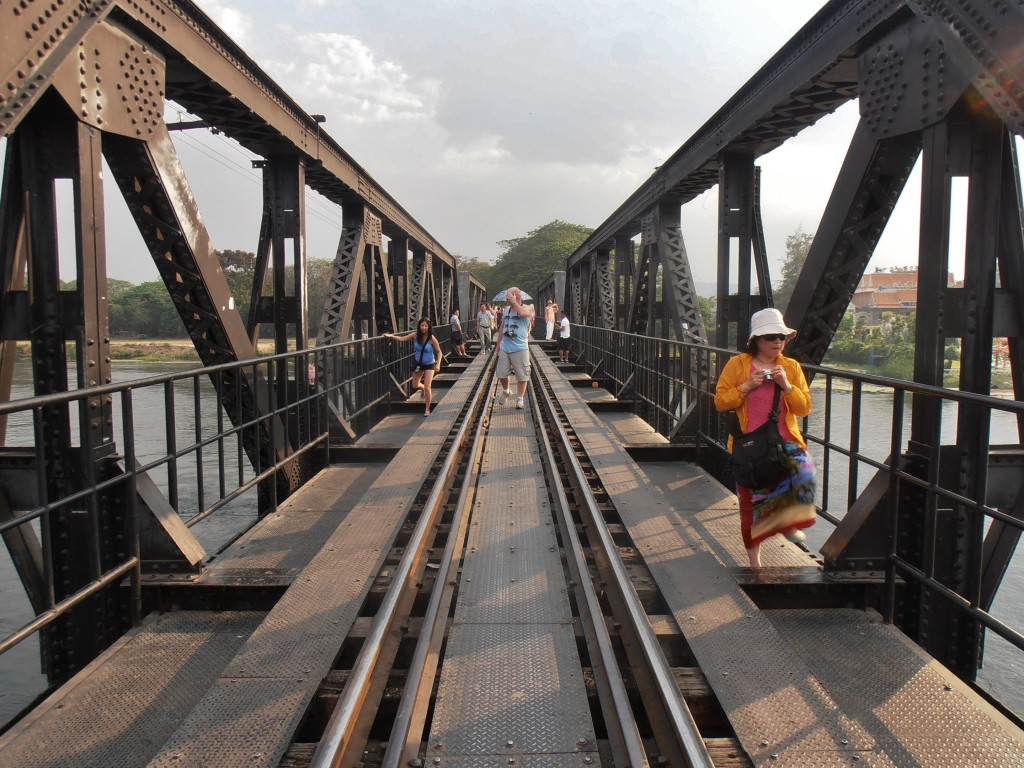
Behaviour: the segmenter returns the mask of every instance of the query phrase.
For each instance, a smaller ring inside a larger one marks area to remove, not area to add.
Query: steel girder
[[[566,313],[572,323],[604,328],[614,328],[614,290],[609,244],[591,254],[589,258],[576,264],[570,273],[555,272],[541,288],[538,298],[542,302],[551,297]]]
[[[786,314],[789,324],[799,330],[787,353],[803,361],[817,364],[821,362],[843,317],[916,160],[920,147],[920,137],[915,133],[882,140],[876,140],[861,120],[793,292]]]
[[[486,292],[486,288],[471,272],[465,272],[458,273],[458,305],[462,313],[462,318],[464,323],[468,320],[475,320],[476,315],[480,308],[481,304],[489,300]]]
[[[381,220],[364,207],[359,217],[345,209],[345,222],[339,241],[317,339],[317,346],[323,346],[347,339],[359,332],[369,333],[368,326],[364,326],[359,322],[365,320],[364,313],[372,318],[370,310],[376,289],[378,266],[384,271],[381,259]],[[360,301],[360,281],[367,285],[367,301]]]
[[[738,152],[760,157],[858,95],[857,58],[860,48],[883,35],[895,23],[910,16],[908,8],[890,0],[846,0],[829,3],[746,83],[723,107],[678,150],[591,235],[569,259],[569,266],[612,237],[631,237],[641,231],[641,218],[661,202],[671,200],[681,205],[716,185],[721,152]]]
[[[730,330],[735,329],[735,340],[740,341],[746,338],[749,328],[749,318],[753,312],[771,304],[770,278],[763,244],[764,240],[759,209],[759,170],[754,164],[752,155],[725,153],[721,159],[719,184],[718,297],[727,296],[732,282],[732,241],[736,239],[737,280],[738,292],[727,301],[719,301],[716,307],[717,346],[730,347]],[[752,256],[759,288],[757,298],[751,295]]]
[[[585,323],[584,291],[583,287],[587,282],[589,277],[590,261],[580,260],[567,272],[566,309],[571,323],[580,324]]]
[[[104,136],[104,153],[113,175],[151,253],[161,278],[204,365],[256,359],[255,349],[238,311],[232,307],[230,291],[195,205],[189,194],[168,133],[157,126],[151,141],[143,142],[110,134]],[[265,384],[254,370],[243,375],[239,388],[225,386],[224,405],[229,418],[238,423],[248,423],[271,410]],[[269,466],[291,454],[283,429],[271,429],[266,420],[259,420],[262,425],[258,442],[248,436],[246,450],[255,466]],[[293,464],[281,475],[278,489],[282,496],[287,496],[301,485],[297,466]]]
[[[945,49],[963,70],[970,72],[973,85],[1010,131],[1019,134],[1024,133],[1024,72],[1020,60],[1020,47],[1024,34],[1024,12],[1018,3],[992,2],[974,2],[970,0],[906,0],[908,4],[926,24],[931,34],[943,41]]]
[[[634,242],[628,237],[617,237],[614,241],[615,257],[614,270],[613,327],[618,330],[626,330],[632,294],[632,288],[635,278]]]
[[[706,343],[706,333],[681,232],[679,206],[669,203],[654,209],[644,220],[639,258],[633,286],[633,299],[626,328],[635,333],[654,335],[657,328],[661,337]],[[609,306],[611,302],[611,284],[606,284]]]
[[[555,271],[536,289],[535,300],[537,308],[543,308],[549,299],[559,306],[559,310],[565,309],[568,317],[570,315],[571,303],[566,293],[566,273],[562,271]]]
[[[305,229],[305,165],[298,156],[275,156],[256,164],[263,170],[263,213],[246,326],[252,345],[257,345],[261,323],[273,324],[276,353],[288,352],[289,336],[294,336],[298,350],[307,348],[309,335],[306,264]],[[291,240],[291,287],[287,285],[289,274],[286,247],[287,240]],[[269,273],[273,276],[270,295],[264,295]]]
[[[39,100],[21,135],[10,140],[5,168],[2,255],[3,315],[0,327],[4,341],[31,339],[33,375],[37,396],[67,391],[67,343],[76,345],[77,387],[110,383],[110,362],[106,304],[107,286],[102,229],[95,226],[103,217],[100,133],[81,123],[53,93]],[[87,507],[85,502],[52,509],[42,530],[42,544],[26,525],[3,536],[36,610],[41,613],[87,586],[113,563],[121,563],[135,554],[128,515],[131,506],[107,493],[113,503]],[[30,456],[5,451],[0,454],[0,474],[13,470],[16,483],[27,457],[31,466],[45,460],[46,496],[52,499],[67,498],[85,485],[116,472],[110,396],[91,398],[86,404],[90,417],[78,426],[79,445],[75,445],[72,408],[67,402],[40,408],[39,444]],[[131,623],[131,605],[110,591],[86,601],[44,630],[44,668],[51,682],[71,675],[112,641]],[[73,290],[61,290],[56,229],[56,183],[63,178],[72,181],[78,282]],[[17,510],[37,505],[4,496],[0,501],[6,520]],[[47,561],[54,580],[47,585],[43,563]],[[10,378],[5,378],[4,399],[10,396]],[[4,478],[4,488],[12,488],[10,478]]]

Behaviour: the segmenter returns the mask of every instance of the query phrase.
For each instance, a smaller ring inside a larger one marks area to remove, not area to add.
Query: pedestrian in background
[[[545,320],[545,339],[549,340],[553,338],[553,334],[556,316],[556,310],[552,299],[548,299],[546,303],[544,316]]]
[[[439,343],[432,332],[432,324],[429,318],[424,317],[419,320],[416,331],[401,335],[389,333],[383,334],[385,338],[403,342],[412,341],[414,349],[414,360],[415,366],[412,378],[413,389],[422,392],[425,404],[424,416],[429,416],[431,410],[432,396],[432,380],[435,374],[440,372],[442,355]]]
[[[559,323],[558,353],[560,362],[570,362],[570,356],[571,337],[570,323],[564,310],[560,312],[561,317]]]
[[[482,349],[485,353],[489,352],[492,344],[492,327],[494,324],[494,318],[489,309],[489,305],[485,302],[480,305],[480,310],[477,317],[477,327]]]
[[[524,408],[526,391],[529,383],[530,363],[528,344],[529,332],[532,327],[535,311],[533,305],[524,305],[521,292],[516,286],[506,290],[507,304],[503,319],[497,366],[497,375],[502,391],[498,404],[504,404],[512,395],[509,385],[510,374],[514,374],[516,379],[517,392],[515,408]]]
[[[460,318],[460,309],[454,309],[450,319],[451,329],[451,341],[455,353],[463,357],[468,357],[465,347],[465,343]]]
[[[776,309],[770,308],[754,313],[751,318],[751,332],[743,352],[729,360],[723,369],[716,387],[715,404],[719,412],[735,410],[741,432],[748,433],[766,423],[773,406],[775,390],[780,389],[778,426],[784,441],[790,471],[773,487],[757,489],[736,485],[740,511],[741,532],[751,568],[761,568],[760,547],[764,540],[778,533],[795,542],[807,539],[802,530],[815,522],[815,469],[797,421],[811,412],[809,387],[799,362],[782,354],[785,343],[796,335],[796,331],[785,325],[782,314]],[[729,447],[731,452],[733,441],[730,436]]]

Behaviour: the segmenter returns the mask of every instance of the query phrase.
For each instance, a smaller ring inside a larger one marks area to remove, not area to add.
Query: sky
[[[733,0],[643,0],[433,0],[197,0],[198,5],[308,113],[326,115],[326,131],[450,253],[493,262],[503,251],[498,241],[520,237],[556,219],[596,228],[824,5],[820,0]],[[772,276],[779,275],[788,234],[816,229],[857,119],[857,103],[851,103],[762,159],[762,209]],[[174,132],[182,163],[215,248],[256,251],[260,226],[261,184],[250,155],[226,138],[203,130]],[[139,283],[157,274],[112,183],[107,195],[109,276]],[[683,236],[696,282],[715,281],[717,193],[713,189],[682,208]],[[916,182],[913,178],[869,268],[916,263]],[[307,196],[307,258],[334,258],[340,230],[340,210],[312,191]],[[167,120],[190,118],[170,104]]]

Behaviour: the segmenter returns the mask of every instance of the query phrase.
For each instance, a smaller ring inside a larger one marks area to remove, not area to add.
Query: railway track
[[[492,358],[452,430],[350,634],[342,641],[333,670],[324,680],[281,764],[293,768],[483,765],[722,766],[753,765],[740,746],[630,538],[537,364],[525,412],[497,404]],[[500,462],[508,455],[539,468],[523,481]]]

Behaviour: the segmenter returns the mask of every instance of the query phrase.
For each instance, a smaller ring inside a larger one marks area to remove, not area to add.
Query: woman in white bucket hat
[[[751,568],[761,568],[760,544],[777,532],[796,542],[806,538],[802,530],[815,522],[815,470],[797,421],[811,412],[811,402],[807,381],[799,362],[782,354],[786,343],[798,333],[785,324],[782,313],[770,307],[753,313],[750,325],[751,331],[743,352],[729,360],[723,370],[716,387],[715,404],[719,412],[735,411],[741,429],[745,434],[767,422],[776,388],[781,390],[779,401],[779,430],[786,444],[789,472],[774,487],[754,489],[736,485],[741,517],[741,532]]]

